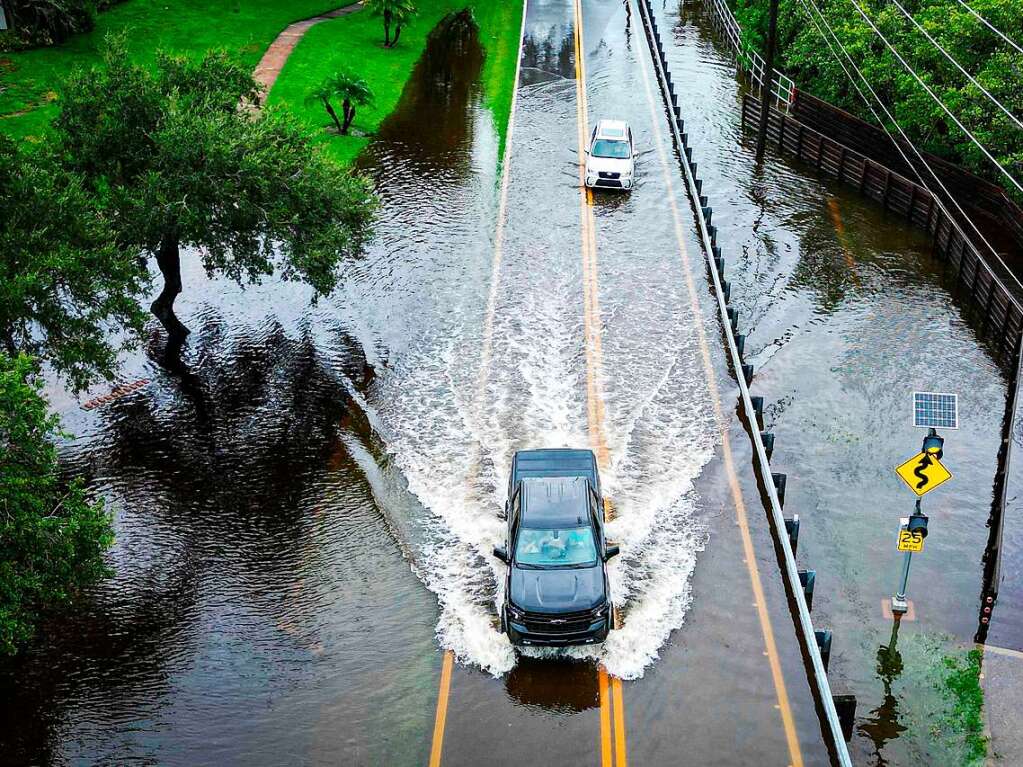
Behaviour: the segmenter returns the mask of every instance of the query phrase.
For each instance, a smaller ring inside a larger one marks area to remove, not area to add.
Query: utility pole
[[[774,62],[777,32],[778,0],[770,0],[769,23],[765,68],[762,79],[760,124],[759,126],[756,157],[758,162],[762,161],[765,152],[769,110],[772,99],[773,87]]]

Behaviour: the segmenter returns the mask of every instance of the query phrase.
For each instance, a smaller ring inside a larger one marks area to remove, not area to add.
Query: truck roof
[[[517,451],[513,458],[511,477],[511,484],[513,488],[519,481],[529,477],[584,477],[589,480],[599,494],[600,488],[596,459],[593,451],[568,448],[549,448]]]
[[[587,523],[589,482],[585,476],[576,477],[528,477],[523,480],[522,517],[522,525],[527,528],[546,527],[570,527]]]

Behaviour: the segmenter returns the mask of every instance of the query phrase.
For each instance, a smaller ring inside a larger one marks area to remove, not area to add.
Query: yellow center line
[[[581,245],[583,266],[584,322],[588,433],[600,469],[607,469],[610,457],[605,426],[605,411],[601,382],[602,349],[596,241],[592,191],[585,186],[585,151],[588,145],[588,106],[586,92],[582,10],[580,0],[574,0],[574,29],[577,125],[579,164]],[[602,665],[598,668],[600,697],[601,767],[627,767],[626,734],[621,680],[608,674]],[[610,517],[607,505],[604,514]],[[612,755],[612,737],[615,751]]]
[[[802,767],[803,761],[792,711],[787,693],[770,617],[756,560],[745,506],[734,462],[727,425],[721,407],[720,398],[693,273],[686,243],[685,233],[671,177],[671,171],[660,127],[661,114],[655,103],[645,61],[640,61],[640,68],[650,113],[655,142],[665,184],[690,304],[700,349],[706,383],[722,439],[723,460],[734,504],[749,576],[787,743],[792,767]]]
[[[453,652],[448,650],[444,652],[440,685],[436,711],[429,767],[440,767],[443,747],[443,742],[446,720],[451,678],[453,665]]]

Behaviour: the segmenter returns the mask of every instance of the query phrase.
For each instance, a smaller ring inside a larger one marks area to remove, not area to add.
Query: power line
[[[982,23],[1018,52],[1023,54],[1023,49],[976,11],[963,0],[957,0],[961,5]]]
[[[874,107],[841,59],[819,23],[807,6],[807,2],[812,6],[843,54],[877,103],[911,149],[964,219],[1021,290],[1023,285],[987,239],[983,235],[920,152],[910,140],[853,60],[820,10],[812,0],[799,0],[810,20],[824,40],[835,59],[877,122],[888,136],[906,164],[918,179],[950,221],[954,221],[941,199],[929,186],[885,124]]]
[[[880,38],[892,53],[928,94],[996,167],[1019,191],[1023,193],[1023,187],[991,154],[987,149],[945,104],[921,78],[912,67],[889,41],[855,0],[849,0],[850,3]]]
[[[1021,129],[1023,129],[1023,123],[982,85],[943,47],[929,33],[903,6],[898,0],[890,0],[914,26],[963,74],[967,77],[972,84],[976,87],[990,100],[1001,109],[1003,113]]]

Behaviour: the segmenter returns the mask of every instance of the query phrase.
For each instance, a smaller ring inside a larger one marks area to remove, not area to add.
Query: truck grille
[[[592,622],[598,619],[594,610],[552,615],[548,614],[527,613],[524,622],[528,632],[532,634],[563,635],[581,633],[586,631]]]

